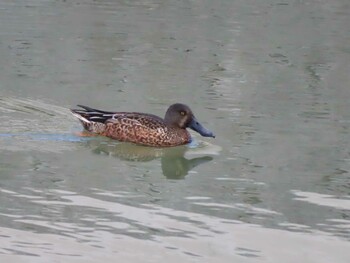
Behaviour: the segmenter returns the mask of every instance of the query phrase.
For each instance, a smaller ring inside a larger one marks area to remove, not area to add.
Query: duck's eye
[[[186,114],[186,112],[184,111],[180,111],[180,114],[183,116],[187,115]]]

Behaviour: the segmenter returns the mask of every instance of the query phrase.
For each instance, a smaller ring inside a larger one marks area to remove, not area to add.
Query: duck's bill
[[[215,135],[209,130],[205,128],[193,117],[193,118],[188,127],[197,132],[202,136],[207,137],[211,137],[215,138]]]

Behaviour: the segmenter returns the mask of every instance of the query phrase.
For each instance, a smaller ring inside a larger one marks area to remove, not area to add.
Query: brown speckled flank
[[[151,114],[132,112],[111,112],[103,111],[80,105],[81,109],[71,109],[73,115],[77,117],[87,131],[121,141],[134,143],[143,145],[159,147],[166,147],[186,144],[191,141],[191,137],[189,133],[186,129],[188,127],[196,131],[206,137],[215,137],[210,131],[206,129],[197,121],[189,107],[183,104],[177,103],[170,106],[167,111],[164,119]]]

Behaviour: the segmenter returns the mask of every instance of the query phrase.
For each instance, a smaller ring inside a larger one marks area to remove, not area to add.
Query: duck
[[[80,121],[85,130],[93,134],[108,137],[123,142],[129,142],[141,145],[155,147],[170,147],[182,145],[190,143],[192,139],[191,135],[187,129],[187,127],[197,132],[202,136],[215,138],[215,136],[211,131],[207,129],[197,120],[189,106],[181,103],[176,103],[169,106],[163,118],[152,114],[136,112],[116,112],[104,111],[92,108],[82,105],[76,105],[82,109],[71,109],[71,113]]]

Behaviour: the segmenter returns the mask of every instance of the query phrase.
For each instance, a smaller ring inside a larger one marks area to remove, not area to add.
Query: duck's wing
[[[80,119],[78,116],[80,116],[84,118],[89,121],[104,123],[112,119],[123,119],[125,118],[139,121],[141,125],[142,124],[146,125],[149,123],[165,124],[164,123],[163,119],[155,115],[151,114],[135,112],[116,112],[104,111],[92,108],[82,105],[76,105],[78,106],[82,108],[83,109],[71,109],[72,114]]]
[[[80,120],[85,129],[91,132],[102,134],[107,127],[113,126],[115,130],[120,129],[121,127],[129,129],[136,127],[145,131],[149,130],[162,128],[161,129],[167,128],[162,118],[152,114],[143,113],[135,112],[114,112],[104,111],[96,109],[81,105],[77,105],[83,109],[71,109],[72,114]]]

